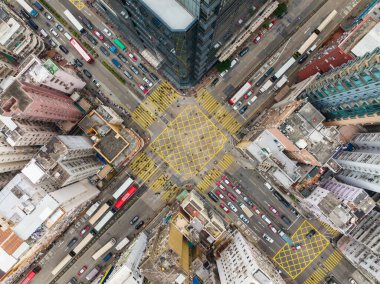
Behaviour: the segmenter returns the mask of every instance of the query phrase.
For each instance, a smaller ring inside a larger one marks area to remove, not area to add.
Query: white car
[[[145,76],[143,79],[143,80],[146,84],[147,83],[148,86],[151,87],[153,86],[153,83],[149,81]]]
[[[269,224],[271,224],[271,222],[269,218],[267,217],[265,216],[267,215],[262,215],[262,219]]]
[[[238,211],[236,207],[231,203],[233,202],[228,202],[227,204],[230,208],[232,211],[236,213]]]
[[[277,233],[277,230],[273,225],[269,224],[268,227],[273,231],[271,232]]]
[[[50,32],[56,37],[58,37],[60,35],[52,28],[51,27]]]
[[[239,216],[241,220],[247,224],[249,223],[249,220],[244,216],[246,215],[242,214]]]
[[[112,33],[106,28],[104,28],[103,31],[107,36],[111,37],[112,35]]]
[[[94,79],[93,78],[93,82],[98,89],[100,86],[101,86],[98,80]]]
[[[349,278],[350,283],[353,284],[357,284],[357,283],[353,278]]]
[[[278,233],[282,238],[285,234],[282,230],[279,230]]]
[[[241,195],[243,193],[237,188],[234,189],[237,194]]]
[[[264,239],[270,243],[273,243],[274,242],[272,238],[271,238],[266,234],[264,232],[263,237]]]
[[[239,100],[233,107],[234,110],[238,110],[242,104],[241,100],[240,102]]]

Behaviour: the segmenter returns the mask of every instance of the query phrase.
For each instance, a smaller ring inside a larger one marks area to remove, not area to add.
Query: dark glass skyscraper
[[[225,43],[235,34],[240,31],[242,27],[251,16],[254,9],[253,2],[244,0],[110,0],[106,6],[98,1],[98,5],[111,20],[120,27],[125,38],[132,42],[140,51],[147,50],[158,59],[160,71],[173,82],[175,86],[181,89],[189,88],[198,82],[203,76],[217,61],[216,54],[219,48],[223,48]],[[120,12],[124,9],[127,14]],[[119,14],[125,14],[125,18]]]

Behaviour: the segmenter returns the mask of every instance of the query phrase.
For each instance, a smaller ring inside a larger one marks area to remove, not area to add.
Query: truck
[[[263,93],[269,89],[273,84],[273,82],[269,80],[259,89],[259,93]]]
[[[74,27],[81,33],[85,33],[85,29],[84,28],[71,12],[69,10],[65,10],[64,13],[64,14]]]
[[[29,13],[32,17],[36,17],[38,16],[38,12],[31,7],[25,0],[16,0],[17,3]]]
[[[269,68],[261,78],[256,82],[256,86],[258,87],[259,86],[264,82],[267,77],[273,73],[274,69],[272,66],[271,68]]]
[[[292,57],[274,74],[271,78],[271,79],[273,82],[280,78],[281,76],[285,74],[296,61],[297,60],[293,57]]]
[[[97,266],[93,268],[86,276],[86,280],[91,281],[96,277],[100,270],[99,267],[97,267]]]
[[[115,59],[112,59],[112,62],[117,68],[121,69],[122,65]]]
[[[126,236],[124,239],[119,242],[115,248],[115,249],[119,251],[120,250],[123,248],[130,242],[128,238]]]
[[[288,77],[285,75],[283,75],[279,81],[278,81],[274,87],[274,90],[278,90],[279,89],[288,82]]]
[[[94,203],[86,212],[85,214],[87,217],[91,217],[95,212],[99,206],[100,204],[99,200],[98,202]]]
[[[36,1],[34,1],[33,4],[38,10],[43,11],[44,11],[44,9],[40,3]]]
[[[110,211],[106,213],[102,219],[98,222],[94,228],[98,233],[108,222],[113,216],[115,214],[111,211]]]
[[[92,256],[93,259],[96,260],[104,254],[116,244],[116,239],[114,238],[112,238],[102,247],[93,255]]]
[[[253,215],[252,211],[250,211],[246,205],[242,203],[239,203],[240,208],[241,208],[248,218],[252,217]]]

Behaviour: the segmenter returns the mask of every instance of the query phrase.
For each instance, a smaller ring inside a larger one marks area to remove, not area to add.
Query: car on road
[[[243,199],[248,205],[253,206],[254,205],[252,201],[252,200],[245,196],[243,196]]]
[[[240,102],[239,100],[233,107],[234,110],[238,110],[242,104],[241,100]]]
[[[133,78],[131,74],[126,70],[123,72],[126,77],[131,80],[133,80]]]
[[[144,221],[140,221],[135,227],[136,230],[140,229],[144,224]]]
[[[151,79],[155,82],[156,82],[160,79],[153,73],[148,74],[150,75]]]
[[[226,176],[222,176],[222,179],[224,183],[228,186],[232,186],[231,182],[228,180]]]
[[[92,75],[87,69],[83,69],[83,73],[87,76],[85,77],[91,78],[92,76]]]
[[[137,215],[135,216],[131,219],[130,224],[131,225],[135,224],[139,219],[139,216]]]
[[[235,186],[234,188],[233,188],[236,193],[240,195],[242,194],[242,193],[239,188]]]
[[[238,217],[245,223],[248,224],[249,222],[249,221],[244,214],[242,214]]]
[[[149,93],[148,92],[148,88],[147,90],[143,85],[139,84],[139,89],[145,94]]]
[[[111,37],[112,35],[112,33],[106,28],[104,28],[103,31],[108,37]]]
[[[277,233],[277,229],[271,224],[268,225],[268,226],[272,231],[273,233]]]
[[[139,72],[137,68],[135,66],[131,65],[130,64],[130,68],[137,76],[139,73]]]
[[[74,64],[78,67],[83,67],[83,64],[79,59],[75,58],[74,60]]]
[[[64,30],[64,29],[60,24],[56,23],[55,27],[59,30],[57,31],[63,32]]]
[[[285,234],[285,232],[281,230],[279,230],[278,233],[282,238]]]
[[[215,78],[211,83],[210,85],[213,87],[213,86],[217,86],[215,85],[219,82],[219,78]]]
[[[25,17],[24,18],[28,20],[32,18],[31,17],[28,12],[24,9],[23,8],[20,10],[21,14]]]
[[[263,214],[257,207],[256,205],[253,205],[252,208],[259,216],[262,216]]]
[[[149,71],[145,66],[144,64],[140,63],[138,64],[138,68],[140,68],[141,69],[143,73],[149,73]]]
[[[263,220],[269,224],[271,224],[271,222],[269,218],[265,215],[263,215],[261,216]]]
[[[215,193],[217,196],[223,200],[225,200],[226,199],[224,195],[218,190],[216,190]]]
[[[39,26],[31,19],[29,19],[28,22],[29,26],[34,30],[38,30],[39,28]]]
[[[262,34],[264,33],[259,33],[255,38],[253,42],[256,44],[262,39],[264,35]]]
[[[109,56],[110,54],[110,53],[107,49],[102,46],[99,47],[99,48],[104,55]]]
[[[227,213],[231,212],[230,211],[225,204],[221,203],[220,205],[220,209],[221,208]]]
[[[98,41],[89,33],[87,33],[86,36],[87,38],[92,44],[97,45],[98,43]]]
[[[227,195],[232,201],[236,201],[236,198],[232,193],[228,192]]]
[[[273,187],[267,182],[264,183],[265,187],[266,187],[271,191],[273,191]]]
[[[299,214],[295,208],[291,208],[290,212],[291,211],[294,215],[296,215],[298,218]]]
[[[90,30],[92,30],[94,28],[92,23],[85,17],[83,16],[84,17],[79,17],[85,26]]]
[[[350,284],[357,284],[357,283],[353,278],[349,278],[349,280]]]
[[[238,212],[237,208],[234,206],[232,202],[228,202],[227,204],[233,212],[236,212],[234,213]]]
[[[226,191],[226,188],[222,185],[220,181],[216,182],[216,184],[221,190]]]
[[[114,58],[111,60],[114,65],[118,68],[121,69],[122,66],[119,61],[118,63],[118,60],[117,60]]]
[[[150,89],[153,85],[154,84],[150,81],[145,77],[144,76],[143,80],[149,87]]]
[[[122,62],[125,63],[127,62],[127,58],[121,53],[120,53],[117,55]]]
[[[67,284],[76,284],[77,283],[77,279],[74,277],[72,277]]]
[[[274,20],[273,20],[269,22],[266,27],[267,30],[271,30],[273,27],[276,21]]]
[[[208,196],[215,202],[218,202],[219,200],[217,196],[213,193],[212,192],[208,192]]]
[[[69,52],[68,49],[64,46],[63,45],[59,45],[59,49],[66,54],[70,53]]]
[[[303,244],[301,243],[295,243],[297,244],[293,244],[291,247],[291,248],[293,251],[300,250],[302,248]]]
[[[247,109],[248,109],[248,105],[243,106],[239,111],[239,114],[244,114]]]
[[[80,236],[83,236],[90,228],[87,224],[80,232]]]
[[[70,247],[74,246],[74,244],[79,240],[76,238],[72,238],[74,239],[71,239],[67,245],[68,248],[72,248]]]
[[[262,239],[264,239],[270,243],[273,243],[274,242],[272,238],[268,237],[270,236],[264,233],[262,237],[264,238]]]
[[[88,268],[85,264],[77,273],[78,276],[82,275],[87,269]]]
[[[50,31],[55,37],[59,37],[59,34],[57,33],[58,32],[53,29],[55,28],[51,28]]]
[[[94,29],[93,32],[93,34],[101,40],[105,39],[104,38],[104,34],[103,36],[98,30]]]
[[[100,82],[98,80],[94,79],[92,80],[94,81],[92,81],[98,89],[99,87],[100,89],[101,85]]]
[[[44,14],[46,18],[50,21],[54,20],[53,19],[53,18],[49,13],[45,12]]]
[[[127,56],[134,62],[138,61],[137,60],[137,59],[131,52],[127,52]]]
[[[50,39],[49,38],[49,42],[48,40],[49,44],[53,47],[56,47],[57,45],[57,44],[54,40]]]
[[[313,229],[311,229],[306,235],[305,237],[308,239],[311,239],[316,233],[317,232]]]
[[[271,212],[277,216],[280,216],[280,214],[274,207],[270,206],[269,208]]]
[[[292,223],[290,219],[284,215],[282,215],[281,218],[287,225],[291,225]]]

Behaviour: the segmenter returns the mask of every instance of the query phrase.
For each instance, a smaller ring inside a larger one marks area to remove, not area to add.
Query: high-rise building
[[[35,184],[40,184],[48,180],[59,188],[81,180],[96,174],[99,170],[102,164],[95,156],[95,152],[92,147],[92,143],[89,138],[81,136],[56,136],[48,142],[22,170],[23,173]]]
[[[379,113],[380,107],[380,90],[379,86],[380,74],[380,49],[378,48],[371,53],[347,63],[338,68],[333,69],[317,78],[305,91],[305,95],[308,97],[310,102],[326,117],[327,121],[324,125],[353,125],[360,124],[375,123],[380,121]]]
[[[17,119],[22,119],[43,121],[52,122],[64,121],[77,122],[83,115],[79,109],[75,107],[72,100],[62,92],[53,90],[46,87],[38,86],[28,83],[15,80],[12,85],[5,90],[0,96],[0,112],[2,115],[11,117]]]
[[[285,283],[284,281],[278,273],[272,263],[256,248],[247,241],[239,231],[235,231],[233,234],[229,243],[220,253],[219,251],[220,256],[216,260],[219,276],[221,284],[249,284],[272,283]]]
[[[32,53],[29,57],[24,60],[19,68],[19,71],[16,78],[23,82],[31,83],[37,85],[41,85],[64,93],[71,94],[75,91],[83,89],[86,84],[85,82],[75,75],[74,71],[70,70],[64,71],[56,64],[50,59],[43,61],[33,54]]]
[[[336,154],[334,158],[343,169],[336,177],[337,179],[349,184],[365,189],[380,192],[380,133],[361,133],[352,139],[351,143]]]
[[[53,137],[58,134],[58,129],[53,123],[37,121],[23,120],[12,119],[12,117],[0,116],[0,120],[3,124],[2,126],[0,122],[0,130],[4,135],[6,137],[6,141],[12,146],[29,146],[44,145]]]
[[[104,5],[104,1],[98,1],[102,11],[112,18],[112,14],[117,15],[121,9],[120,2],[122,2],[128,16],[113,21],[120,25],[125,37],[135,44],[140,51],[147,50],[158,59],[160,71],[172,81],[178,88],[183,89],[189,88],[200,80],[203,76],[217,61],[216,52],[231,38],[242,29],[245,24],[250,21],[254,8],[252,2],[243,0],[163,0],[159,1],[153,0],[128,0],[124,1],[109,1],[109,5]]]
[[[3,54],[7,56],[9,60],[14,61],[25,58],[27,56],[32,53],[39,54],[43,51],[45,47],[42,38],[32,31],[26,23],[15,13],[8,7],[4,3],[0,3],[0,48]]]
[[[16,74],[16,68],[13,66],[5,62],[0,60],[0,83],[5,79]]]
[[[8,144],[4,135],[0,133],[0,173],[3,173],[22,169],[30,160],[33,156],[38,150],[37,148],[29,147],[13,147]]]

